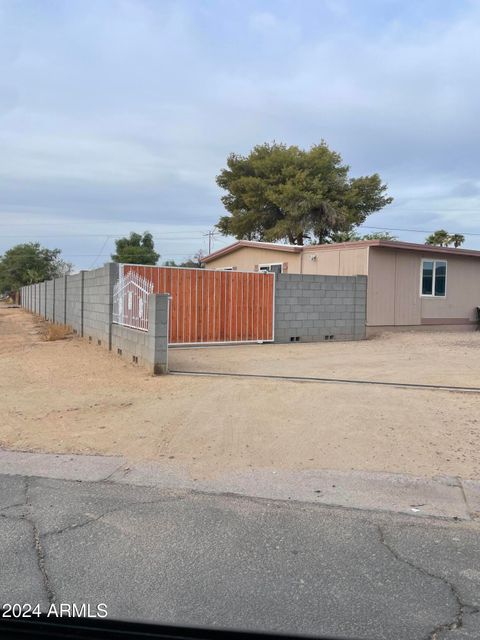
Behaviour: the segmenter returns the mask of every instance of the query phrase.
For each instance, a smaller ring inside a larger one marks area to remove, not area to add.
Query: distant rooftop
[[[447,254],[462,255],[480,258],[480,251],[458,248],[446,247],[398,241],[384,240],[364,240],[349,242],[316,245],[314,244],[300,246],[296,245],[274,243],[243,240],[238,241],[211,253],[204,258],[202,262],[207,263],[217,258],[231,253],[242,248],[246,247],[296,253],[327,251],[340,248],[344,250],[365,246],[405,250]]]

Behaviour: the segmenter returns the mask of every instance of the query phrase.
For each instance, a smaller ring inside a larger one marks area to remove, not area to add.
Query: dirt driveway
[[[196,478],[208,478],[227,471],[253,468],[366,470],[399,472],[429,476],[444,474],[480,479],[480,395],[445,391],[218,377],[165,376],[155,378],[100,348],[75,338],[56,342],[43,342],[32,316],[23,310],[0,308],[0,396],[3,404],[0,420],[0,446],[17,449],[62,452],[121,454],[134,459],[163,459],[167,464],[180,466]],[[242,370],[253,368],[284,374],[288,370],[343,377],[398,378],[433,382],[479,385],[478,361],[480,333],[395,336],[363,343],[250,347],[217,349],[171,350],[171,366],[176,368],[209,367]]]
[[[169,349],[169,363],[171,369],[182,371],[232,372],[238,373],[289,376],[299,376],[453,386],[480,387],[480,332],[437,332],[433,333],[407,332],[385,334],[377,338],[359,342],[337,342],[302,344],[276,344]]]

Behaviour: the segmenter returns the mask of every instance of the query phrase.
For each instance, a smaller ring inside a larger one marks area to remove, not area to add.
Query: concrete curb
[[[447,476],[432,478],[418,477],[410,475],[375,472],[320,470],[296,471],[260,469],[219,475],[215,479],[201,480],[192,478],[177,462],[155,462],[133,463],[121,456],[106,456],[36,453],[0,450],[0,474],[30,476],[79,481],[98,482],[107,481],[121,484],[165,488],[178,488],[208,493],[228,493],[263,499],[300,501],[329,506],[459,520],[475,520],[480,517],[480,481],[468,480]]]

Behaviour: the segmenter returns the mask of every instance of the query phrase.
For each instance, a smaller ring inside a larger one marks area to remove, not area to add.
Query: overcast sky
[[[113,247],[113,237],[132,231],[152,230],[162,259],[182,259],[206,244],[203,236],[224,213],[215,179],[230,152],[247,153],[254,144],[275,140],[307,147],[323,139],[350,164],[353,177],[379,171],[395,203],[367,219],[368,227],[434,230],[443,227],[450,231],[468,233],[466,247],[480,248],[480,2],[456,0],[175,0],[0,0],[0,253],[17,242],[37,239],[47,246],[63,248],[65,257],[81,269],[106,262]],[[422,242],[426,233],[396,232],[401,239]],[[214,248],[229,242],[220,236]]]

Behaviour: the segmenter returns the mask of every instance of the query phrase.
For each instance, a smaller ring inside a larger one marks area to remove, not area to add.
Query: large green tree
[[[257,145],[247,157],[232,153],[227,160],[227,166],[217,177],[217,184],[227,192],[222,201],[229,214],[221,217],[217,225],[222,234],[231,235],[239,239],[274,241],[285,240],[292,244],[303,245],[305,241],[321,243],[333,241],[335,234],[347,232],[364,221],[369,214],[379,210],[392,201],[386,194],[386,187],[378,174],[354,178],[349,177],[349,166],[343,163],[340,154],[329,149],[323,141],[307,150],[276,143]]]
[[[12,293],[17,291],[23,286],[33,284],[65,275],[71,271],[72,265],[60,259],[61,250],[42,247],[37,241],[28,243],[19,244],[6,251],[4,255],[0,257],[0,293]]]
[[[111,256],[114,262],[130,264],[155,265],[160,256],[155,250],[153,238],[152,234],[144,231],[143,235],[133,232],[128,236],[115,240],[116,248],[116,253]]]

